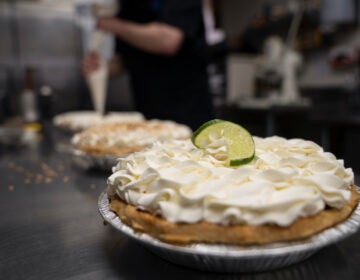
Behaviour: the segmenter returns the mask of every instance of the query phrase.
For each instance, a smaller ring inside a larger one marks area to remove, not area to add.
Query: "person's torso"
[[[163,55],[152,54],[141,50],[119,39],[118,40],[118,51],[121,53],[126,67],[134,77],[142,76],[149,77],[161,75],[167,76],[174,79],[176,76],[180,75],[188,79],[194,75],[187,72],[199,71],[203,72],[206,67],[206,47],[201,7],[201,1],[195,0],[122,0],[120,6],[121,7],[119,17],[126,20],[144,24],[152,22],[162,22],[179,28],[184,32],[185,38],[181,47],[177,54],[171,57]]]

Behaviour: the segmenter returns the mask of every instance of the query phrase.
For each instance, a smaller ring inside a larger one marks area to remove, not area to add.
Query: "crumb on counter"
[[[24,185],[37,184],[46,184],[48,185],[55,182],[55,181],[60,180],[64,183],[69,182],[70,178],[64,174],[65,166],[63,162],[56,162],[54,168],[50,166],[50,164],[43,161],[39,162],[36,164],[27,168],[20,165],[13,161],[8,161],[7,165],[9,172],[13,174],[10,176],[20,176],[23,181]],[[8,188],[9,191],[13,191],[14,186],[10,185]]]
[[[43,181],[43,175],[41,174],[37,174],[36,177],[36,183],[42,183]]]
[[[45,183],[48,184],[53,182],[52,178],[50,177],[46,177],[45,179]]]
[[[25,171],[24,167],[20,166],[17,166],[13,169],[17,172],[20,173],[24,173]]]
[[[30,172],[26,172],[25,175],[26,177],[30,178],[34,176],[34,174]]]
[[[57,175],[57,174],[50,166],[43,162],[41,162],[40,166],[43,171],[44,171],[45,175],[49,176],[50,177],[56,177]]]

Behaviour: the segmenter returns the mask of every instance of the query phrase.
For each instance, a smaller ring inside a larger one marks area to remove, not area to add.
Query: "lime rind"
[[[255,152],[251,157],[243,159],[230,160],[230,161],[229,165],[232,166],[237,166],[244,165],[249,163],[254,159],[255,155]]]
[[[211,120],[202,124],[193,134],[191,138],[192,141],[195,146],[199,148],[203,148],[197,145],[195,140],[198,135],[205,129],[210,126],[220,122],[224,122],[224,120],[216,119],[212,119],[214,120]]]
[[[246,129],[239,125],[228,121],[218,119],[214,119],[203,124],[194,132],[192,137],[192,141],[196,147],[201,148],[206,148],[206,143],[210,142],[209,137],[212,133],[219,133],[224,136],[227,141],[228,164],[231,166],[237,166],[241,165],[246,164],[252,161],[255,155],[255,146],[254,141],[250,133]]]

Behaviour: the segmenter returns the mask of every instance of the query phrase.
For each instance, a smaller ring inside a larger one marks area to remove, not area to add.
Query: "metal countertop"
[[[100,193],[104,190],[108,174],[104,172],[84,171],[74,166],[69,156],[56,149],[57,143],[65,140],[51,127],[46,127],[44,137],[40,142],[29,147],[13,148],[0,148],[0,279],[206,279],[348,279],[357,279],[360,274],[360,232],[338,244],[325,248],[304,262],[279,270],[254,274],[219,274],[188,269],[170,263],[154,255],[133,241],[108,226],[104,226],[97,208],[97,200]]]

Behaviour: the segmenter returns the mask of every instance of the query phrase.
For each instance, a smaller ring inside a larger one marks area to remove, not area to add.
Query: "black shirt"
[[[120,18],[138,23],[161,22],[177,27],[183,31],[185,37],[181,47],[177,54],[172,57],[148,53],[118,39],[117,50],[121,53],[126,67],[130,73],[136,109],[144,113],[147,118],[169,119],[189,125],[195,128],[212,117],[212,106],[211,97],[209,93],[206,69],[206,47],[201,2],[200,0],[123,0],[121,4]]]

